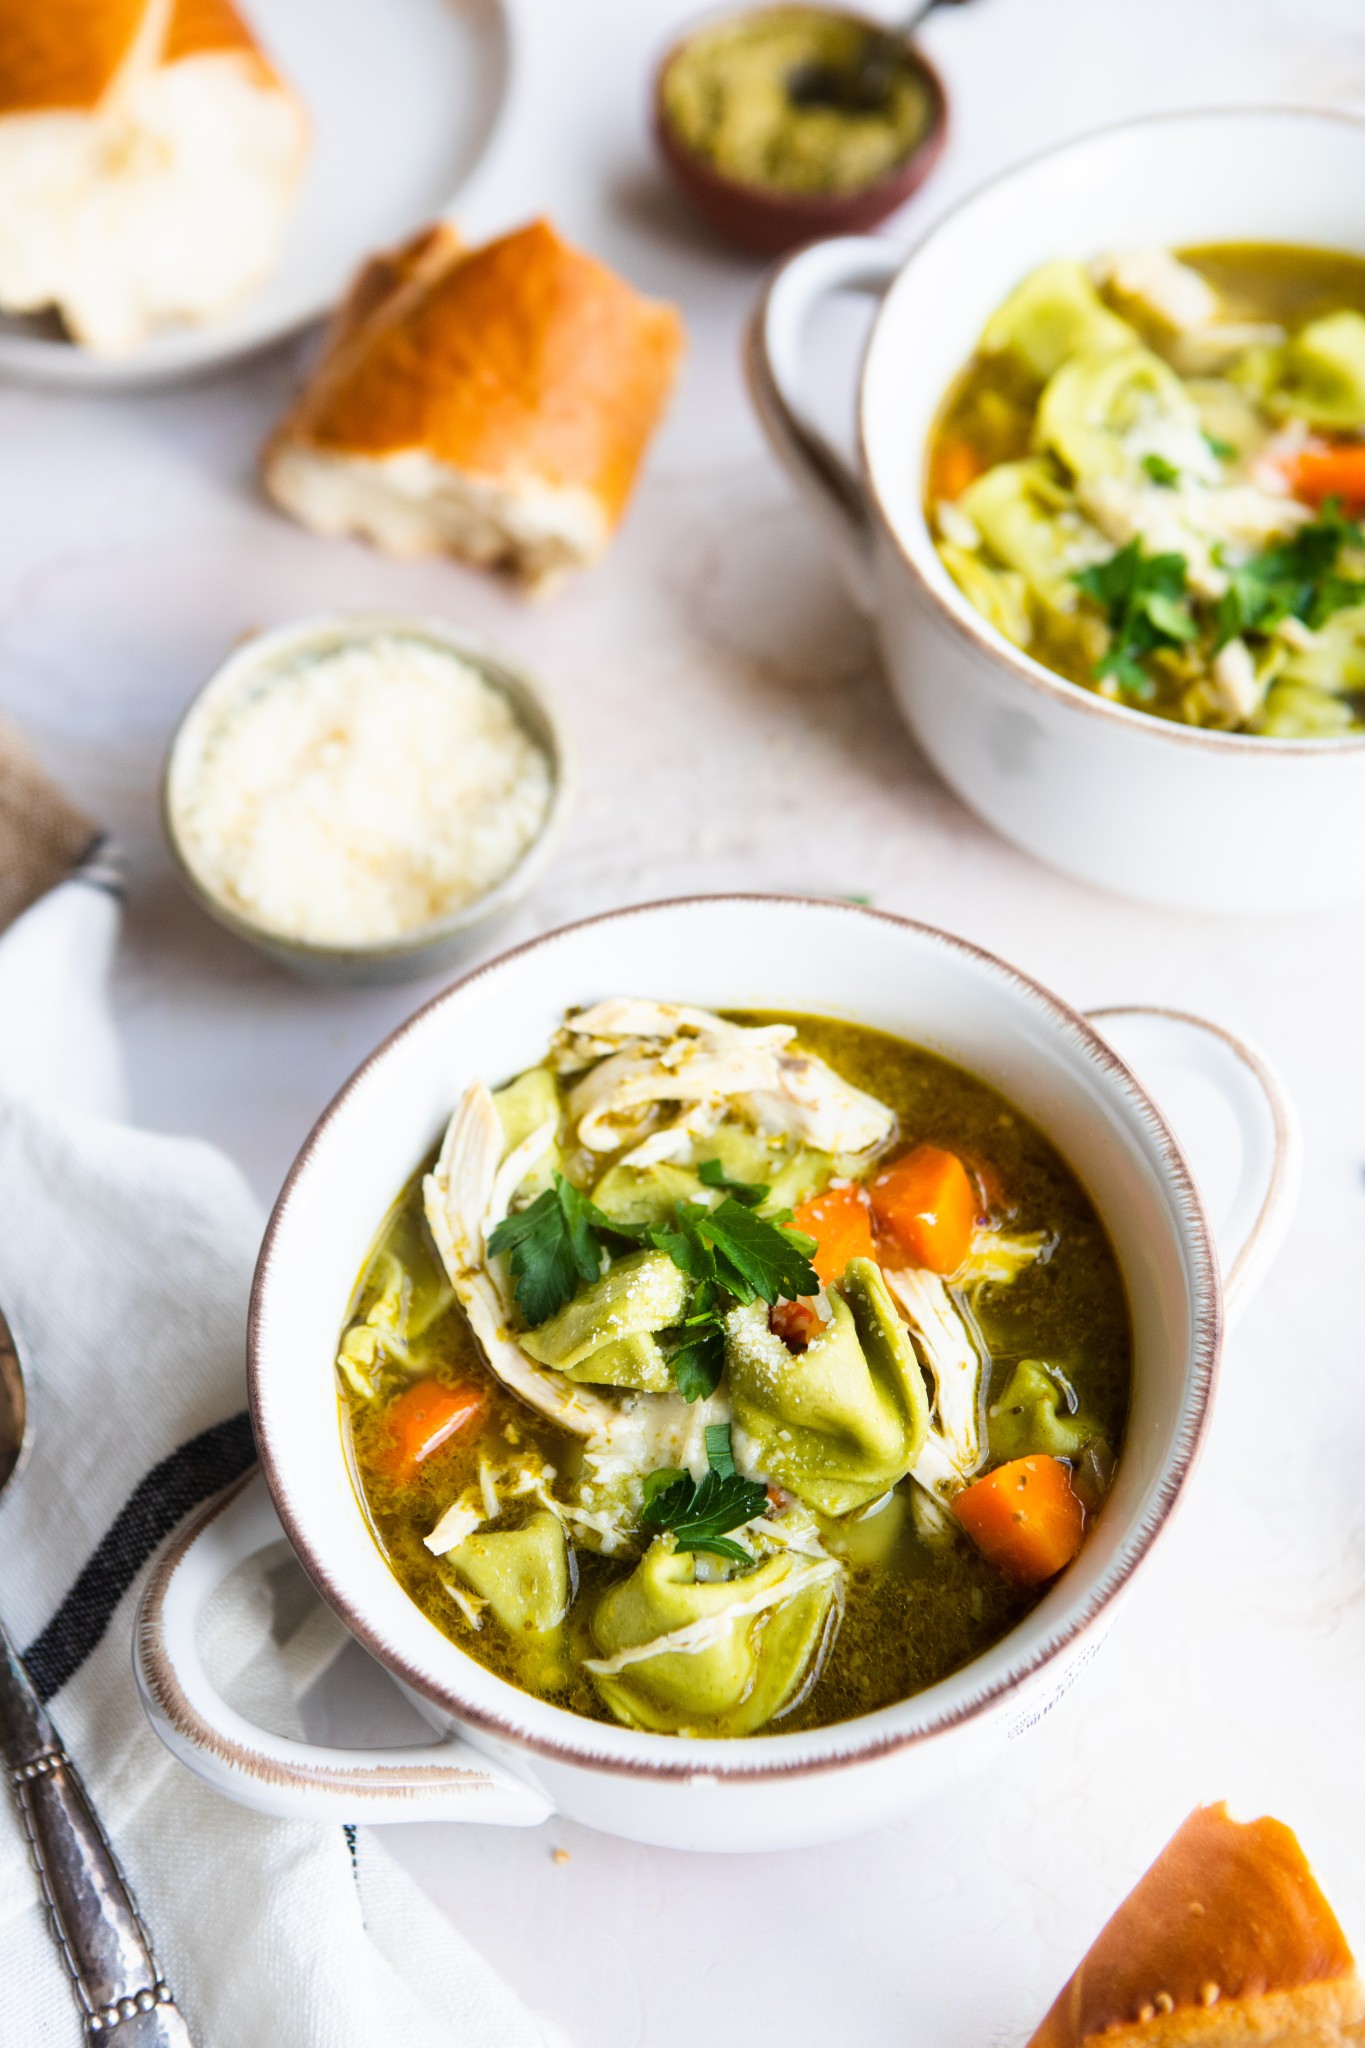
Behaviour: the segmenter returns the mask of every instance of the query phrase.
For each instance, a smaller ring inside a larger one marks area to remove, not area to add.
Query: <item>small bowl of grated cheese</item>
[[[567,737],[544,691],[523,670],[473,637],[434,619],[388,614],[339,614],[309,619],[257,635],[239,647],[193,700],[171,743],[163,784],[163,817],[171,850],[191,891],[213,917],[282,963],[315,979],[353,983],[393,982],[438,973],[475,949],[527,893],[559,843],[576,781]]]

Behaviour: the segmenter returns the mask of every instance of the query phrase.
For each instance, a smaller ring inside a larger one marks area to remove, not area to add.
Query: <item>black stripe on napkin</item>
[[[148,1558],[187,1513],[242,1474],[256,1458],[249,1416],[244,1410],[187,1441],[144,1476],[115,1519],[45,1628],[22,1656],[30,1677],[43,1702],[49,1701],[70,1680],[102,1638],[124,1593]]]

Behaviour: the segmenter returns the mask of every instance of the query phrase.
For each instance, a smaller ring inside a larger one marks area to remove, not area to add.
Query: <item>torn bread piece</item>
[[[441,223],[366,266],[334,319],[315,373],[264,451],[264,482],[274,500],[303,524],[325,535],[359,534],[392,554],[449,553],[482,566],[505,567],[539,587],[601,555],[621,517],[642,458],[667,402],[683,346],[682,320],[673,307],[644,298],[606,267],[563,241],[549,224],[540,220],[477,249],[464,249],[454,229]]]
[[[250,29],[226,0],[0,0],[0,310],[18,314],[58,313],[72,339],[99,355],[125,355],[166,322],[211,322],[262,282],[273,269],[308,149],[308,126],[301,105],[264,56]]]
[[[1239,1825],[1221,1804],[1195,1809],[1105,1926],[1029,2044],[1029,2048],[1080,2048],[1100,2041],[1107,2048],[1335,2048],[1365,2042],[1365,1999],[1350,1950],[1291,1829],[1269,1817]]]

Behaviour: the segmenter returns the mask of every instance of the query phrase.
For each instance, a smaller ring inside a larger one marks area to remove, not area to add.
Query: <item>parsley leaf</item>
[[[1270,633],[1282,620],[1293,616],[1315,631],[1338,610],[1365,601],[1365,581],[1340,575],[1337,564],[1343,546],[1365,547],[1365,536],[1357,523],[1343,516],[1339,500],[1325,499],[1317,518],[1287,538],[1228,572],[1230,585],[1219,601],[1217,612],[1218,646],[1248,632]]]
[[[719,1383],[725,1362],[723,1318],[725,1313],[721,1290],[714,1279],[703,1278],[694,1290],[689,1313],[681,1325],[664,1334],[665,1342],[672,1340],[674,1348],[669,1353],[668,1364],[678,1390],[689,1403],[709,1396]],[[706,1247],[698,1247],[699,1252],[710,1257]]]
[[[730,1426],[727,1422],[707,1425],[703,1431],[709,1468],[722,1477],[733,1476],[736,1470],[731,1441]]]
[[[1144,599],[1144,613],[1151,625],[1174,642],[1185,642],[1198,637],[1198,629],[1187,608],[1159,591],[1152,591]]]
[[[1157,484],[1165,488],[1174,488],[1179,484],[1180,474],[1178,467],[1165,458],[1152,451],[1143,457],[1141,466],[1148,477]]]
[[[669,1354],[668,1365],[678,1390],[688,1403],[709,1397],[719,1384],[725,1360],[723,1327],[717,1315],[690,1318],[683,1328],[683,1341]]]
[[[611,1220],[558,1171],[553,1185],[526,1208],[506,1217],[489,1236],[488,1251],[495,1255],[507,1252],[517,1305],[529,1329],[539,1326],[572,1298],[580,1285],[598,1279],[602,1269],[602,1236],[632,1238],[634,1233]]]
[[[661,1468],[645,1475],[642,1483],[645,1508],[649,1506],[658,1494],[667,1490],[678,1481],[691,1476],[679,1468]]]
[[[699,1164],[697,1170],[700,1180],[708,1187],[725,1190],[746,1206],[753,1208],[759,1207],[766,1200],[769,1193],[768,1187],[731,1179],[726,1175],[719,1159],[709,1159]]]
[[[730,1194],[712,1211],[697,1203],[675,1203],[673,1229],[659,1228],[649,1233],[650,1244],[667,1252],[677,1266],[697,1283],[687,1319],[663,1337],[672,1344],[668,1363],[678,1389],[689,1403],[713,1393],[724,1366],[724,1295],[747,1305],[758,1297],[771,1304],[780,1298],[819,1293],[820,1282],[808,1258],[815,1248],[814,1240],[785,1226],[786,1211],[776,1218],[762,1218],[744,1201]],[[708,1185],[732,1187],[713,1160],[698,1169]],[[748,1194],[761,1198],[764,1191],[742,1183]]]
[[[751,1553],[725,1533],[751,1521],[766,1508],[767,1492],[762,1483],[745,1479],[735,1471],[728,1424],[709,1425],[705,1432],[709,1469],[700,1482],[694,1482],[688,1474],[658,1473],[649,1475],[644,1482],[645,1500],[641,1519],[655,1526],[673,1532],[677,1550],[710,1553],[747,1564],[753,1561]]]
[[[692,1222],[692,1231],[714,1254],[716,1279],[741,1302],[751,1302],[756,1296],[767,1302],[819,1293],[821,1283],[809,1261],[816,1241],[773,1220],[763,1218],[729,1196],[714,1211],[702,1211]]]
[[[1203,429],[1203,438],[1211,453],[1220,461],[1230,461],[1236,457],[1237,449],[1233,444],[1224,439]]]
[[[1096,678],[1113,677],[1138,698],[1151,698],[1156,683],[1142,666],[1142,658],[1163,648],[1180,645],[1197,637],[1199,631],[1188,607],[1186,558],[1176,552],[1145,556],[1136,538],[1103,562],[1095,564],[1074,576],[1078,587],[1104,610],[1113,635],[1113,643],[1095,667]]]

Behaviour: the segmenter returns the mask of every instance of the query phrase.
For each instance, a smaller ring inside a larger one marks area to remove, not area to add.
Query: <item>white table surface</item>
[[[542,210],[645,287],[682,302],[693,338],[686,378],[622,537],[605,565],[541,608],[450,564],[400,564],[306,535],[269,511],[254,482],[254,452],[297,378],[292,348],[209,383],[118,401],[0,389],[0,704],[129,852],[133,879],[117,993],[137,1117],[220,1142],[268,1200],[314,1116],[354,1064],[426,991],[331,994],[289,980],[206,922],[177,887],[158,834],[157,773],[172,721],[236,634],[315,608],[372,603],[426,607],[485,630],[544,672],[575,724],[585,766],[583,806],[526,928],[633,899],[734,887],[848,894],[948,925],[1009,956],[1081,1005],[1145,1000],[1198,1010],[1251,1034],[1282,1068],[1306,1126],[1307,1184],[1286,1251],[1230,1341],[1213,1434],[1193,1491],[1106,1650],[1064,1703],[995,1773],[876,1837],[782,1858],[699,1858],[632,1847],[557,1822],[529,1833],[419,1826],[389,1836],[416,1877],[528,1999],[596,2046],[1021,2043],[1105,1915],[1196,1800],[1223,1796],[1296,1825],[1357,1947],[1365,1948],[1365,1457],[1365,1350],[1359,1281],[1365,1213],[1364,910],[1273,921],[1187,918],[1113,902],[1049,874],[989,835],[935,782],[895,718],[871,646],[749,417],[736,352],[757,266],[711,245],[659,181],[642,117],[646,65],[686,6],[656,0],[520,0],[522,59],[511,120],[462,217],[487,232]],[[1278,98],[1365,106],[1365,13],[1351,0],[979,0],[935,16],[925,37],[955,96],[952,142],[938,175],[889,231],[905,239],[986,174],[1041,145],[1123,114],[1173,105]],[[381,1672],[349,1650],[312,1706],[315,1731],[345,1739],[403,1740],[413,1723]],[[854,337],[833,319],[825,350],[833,371]]]

